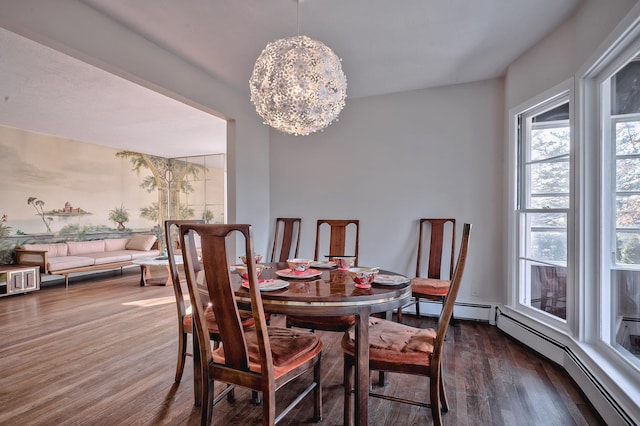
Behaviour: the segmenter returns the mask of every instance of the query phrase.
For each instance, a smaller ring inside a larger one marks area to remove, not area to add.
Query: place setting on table
[[[281,269],[277,269],[272,273],[277,276],[274,278],[263,278],[263,271],[274,268],[274,266],[259,263],[262,258],[262,255],[255,255],[256,269],[256,273],[261,291],[272,291],[285,289],[291,285],[289,281],[279,278],[302,280],[307,280],[313,278],[317,278],[322,275],[322,271],[316,269],[310,268],[311,261],[307,259],[287,259],[287,265],[290,268]],[[240,256],[244,264],[233,265],[233,271],[240,275],[242,281],[241,285],[245,288],[249,288],[248,275],[248,270],[245,256]]]
[[[254,256],[258,281],[262,292],[288,289],[291,281],[314,281],[328,275],[324,273],[329,271],[329,278],[332,271],[339,271],[346,272],[352,279],[355,287],[359,289],[370,289],[372,285],[393,286],[409,283],[410,279],[405,276],[393,273],[380,273],[380,267],[353,267],[356,257],[350,256],[335,256],[327,255],[328,261],[315,261],[303,258],[287,259],[286,264],[287,268],[277,269],[284,266],[283,262],[271,264],[260,263],[262,255],[258,254]],[[232,265],[232,271],[238,274],[242,278],[241,286],[249,289],[248,272],[245,256],[240,256],[242,264]]]
[[[256,273],[261,291],[271,291],[280,290],[289,287],[289,282],[277,279],[266,279],[262,277],[263,271],[267,269],[271,269],[272,265],[267,265],[260,263],[262,256],[261,254],[255,254],[254,258],[256,269]],[[242,280],[241,286],[248,289],[249,288],[248,273],[248,268],[246,262],[246,255],[238,257],[242,260],[242,264],[233,265],[231,270],[240,276]]]

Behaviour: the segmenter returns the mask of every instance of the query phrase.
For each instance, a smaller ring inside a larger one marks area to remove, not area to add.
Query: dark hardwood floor
[[[199,425],[199,408],[193,406],[192,364],[189,358],[181,384],[173,384],[177,351],[176,315],[172,289],[168,287],[140,287],[138,268],[119,273],[107,273],[88,279],[72,278],[68,290],[62,285],[48,286],[33,294],[0,298],[0,425]],[[532,352],[488,324],[457,320],[450,328],[446,343],[445,378],[451,410],[443,416],[445,423],[451,425],[595,425],[604,423],[575,384],[561,368]],[[324,415],[322,425],[342,425],[343,410],[341,333],[320,332],[325,346],[323,357],[323,393]],[[370,398],[371,425],[393,425],[432,424],[429,409]],[[235,404],[223,401],[214,408],[214,423],[218,425],[246,425],[260,423],[260,408],[250,404],[250,391],[238,389]],[[427,398],[428,383],[418,378],[389,374],[386,392]],[[281,424],[311,424],[312,405],[310,401],[288,415]],[[284,400],[295,397],[301,383],[293,383],[277,394]],[[420,327],[434,326],[436,320],[430,318],[421,320]],[[272,324],[284,324],[282,316],[274,316]],[[417,325],[416,318],[407,315],[405,322]]]

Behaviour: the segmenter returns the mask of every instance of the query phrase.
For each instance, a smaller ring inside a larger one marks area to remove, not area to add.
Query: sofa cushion
[[[104,240],[95,240],[93,241],[69,241],[66,243],[68,246],[68,255],[73,256],[84,255],[88,253],[105,252],[105,244]]]
[[[153,250],[146,251],[132,250],[126,250],[127,254],[131,256],[131,259],[136,259],[150,257],[154,256],[158,256],[160,255],[160,251],[155,249]]]
[[[127,244],[129,240],[129,238],[120,238],[116,239],[108,239],[104,240],[105,244],[105,252],[121,250],[125,250]]]
[[[109,252],[104,252],[113,256],[126,256],[129,260],[159,256],[160,254],[159,250],[153,249],[148,251],[130,250],[120,250]]]
[[[94,259],[90,257],[74,256],[66,256],[62,257],[58,257],[48,258],[47,268],[50,273],[56,271],[66,269],[75,268],[94,265]]]
[[[136,234],[131,237],[127,243],[125,248],[129,250],[134,250],[147,251],[151,249],[157,238],[153,235],[146,235]]]
[[[118,251],[112,252],[104,251],[106,252],[89,253],[84,255],[87,257],[91,257],[95,260],[95,265],[101,265],[114,262],[128,261],[131,260],[131,256],[125,253]]]
[[[68,252],[68,247],[66,243],[51,243],[49,244],[27,244],[22,246],[23,249],[27,250],[42,251],[46,251],[48,257],[58,257],[67,256]]]

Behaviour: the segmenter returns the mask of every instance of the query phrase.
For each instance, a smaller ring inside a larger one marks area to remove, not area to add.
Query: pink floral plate
[[[271,291],[283,289],[288,287],[290,283],[286,281],[282,280],[272,279],[267,280],[259,281],[259,285],[260,291]],[[242,286],[249,289],[249,282],[242,280]]]
[[[278,276],[287,278],[291,278],[304,279],[318,276],[323,275],[321,271],[311,268],[306,271],[300,272],[296,272],[289,269],[278,270],[275,272]]]
[[[373,283],[377,284],[386,285],[397,285],[405,283],[411,280],[405,276],[399,275],[378,274],[374,279]]]
[[[313,268],[327,269],[331,269],[336,267],[336,263],[333,261],[325,261],[327,262],[319,261],[311,261],[309,265]]]

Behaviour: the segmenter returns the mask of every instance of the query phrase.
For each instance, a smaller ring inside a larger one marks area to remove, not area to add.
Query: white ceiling
[[[297,14],[301,33],[326,43],[342,60],[348,83],[347,100],[361,97],[489,79],[504,75],[508,65],[562,22],[579,4],[581,0],[304,0],[297,8],[295,0],[80,0],[156,44],[178,55],[246,95],[248,101],[248,82],[254,62],[267,42],[297,34]],[[225,148],[225,122],[213,116],[151,91],[2,29],[0,38],[0,124],[125,149],[135,143],[139,151],[170,157],[219,152]]]
[[[130,149],[134,146],[137,151],[169,158],[219,153],[226,151],[226,121],[145,88],[20,36],[0,28],[0,125],[123,149]]]

